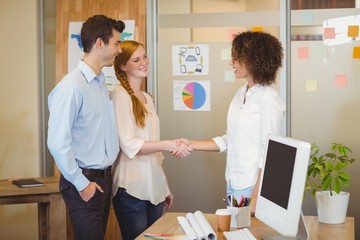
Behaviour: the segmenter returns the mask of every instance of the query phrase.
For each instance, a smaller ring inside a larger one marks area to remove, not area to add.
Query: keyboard
[[[243,228],[238,230],[232,231],[227,231],[223,232],[223,233],[227,240],[256,240],[256,239],[252,233],[247,229],[249,228]]]

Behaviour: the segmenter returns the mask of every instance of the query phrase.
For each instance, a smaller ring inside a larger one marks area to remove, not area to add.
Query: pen
[[[249,198],[248,205],[249,206],[251,202],[251,199],[253,198]]]
[[[243,201],[244,203],[244,198],[242,194],[241,198],[240,203],[239,201],[238,207],[242,207]]]
[[[233,199],[232,206],[237,207],[238,207],[238,203],[236,198],[233,194],[232,197],[232,201]]]

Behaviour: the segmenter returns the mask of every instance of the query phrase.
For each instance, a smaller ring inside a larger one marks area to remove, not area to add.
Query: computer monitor
[[[298,140],[286,137],[282,137],[273,135],[269,135],[264,154],[264,162],[255,213],[256,218],[257,218],[275,230],[283,236],[288,237],[295,237],[300,235],[302,239],[307,239],[307,232],[303,220],[301,209],[302,204],[310,152],[311,148],[311,144]],[[272,239],[269,235],[268,239]]]

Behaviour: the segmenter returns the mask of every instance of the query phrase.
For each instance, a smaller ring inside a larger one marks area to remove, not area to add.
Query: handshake
[[[179,158],[183,158],[189,156],[190,154],[193,150],[193,148],[190,140],[183,138],[179,138],[181,139],[170,140],[171,143],[169,151],[173,156]]]

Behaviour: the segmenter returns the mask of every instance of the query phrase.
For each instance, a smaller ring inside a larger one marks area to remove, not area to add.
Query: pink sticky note
[[[309,51],[308,47],[300,47],[297,49],[298,53],[298,58],[301,59],[308,59],[309,57]]]
[[[236,35],[240,32],[239,31],[238,29],[228,29],[228,39],[232,41],[234,39],[235,35]]]
[[[347,75],[341,74],[339,74],[335,76],[335,86],[338,87],[346,87],[347,85]]]
[[[324,28],[324,39],[335,39],[335,28],[331,27],[328,27]]]

